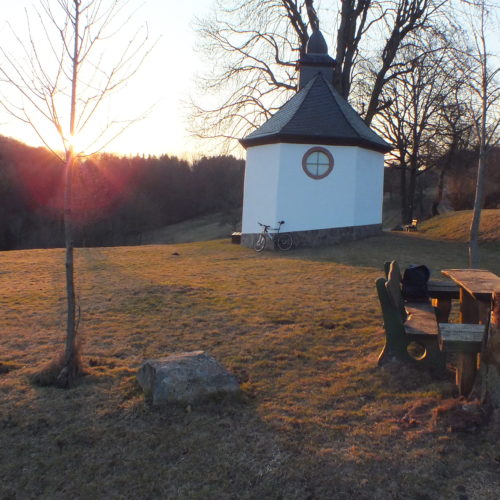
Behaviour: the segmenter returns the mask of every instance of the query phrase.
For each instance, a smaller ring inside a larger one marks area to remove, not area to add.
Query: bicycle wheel
[[[293,240],[291,235],[286,233],[284,234],[280,234],[277,243],[279,249],[283,251],[286,251],[291,249],[293,245]]]
[[[260,252],[264,250],[266,244],[266,240],[264,235],[262,234],[260,234],[257,239],[254,245],[254,247],[255,251]]]

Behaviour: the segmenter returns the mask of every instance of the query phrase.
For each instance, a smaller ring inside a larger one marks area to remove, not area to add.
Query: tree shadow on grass
[[[380,236],[373,237],[323,248],[307,249],[297,249],[286,255],[287,258],[329,262],[333,262],[351,266],[372,268],[382,270],[384,261],[398,260],[402,269],[410,265],[424,264],[432,270],[432,278],[437,279],[441,278],[440,270],[447,268],[468,268],[467,244],[460,242],[455,242],[431,239],[411,233],[391,232],[387,231]],[[481,266],[500,274],[500,258],[496,247],[489,246],[481,247]]]

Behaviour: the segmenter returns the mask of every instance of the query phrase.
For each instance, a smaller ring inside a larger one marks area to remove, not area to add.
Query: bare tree
[[[414,41],[414,45],[409,45],[401,51],[396,61],[400,67],[400,73],[386,85],[383,94],[388,106],[381,111],[379,118],[374,125],[396,148],[390,153],[389,162],[400,171],[401,219],[403,224],[407,224],[414,218],[417,178],[432,169],[435,165],[434,160],[442,148],[441,144],[444,140],[441,119],[442,110],[446,105],[449,96],[461,86],[463,81],[460,77],[456,78],[455,62],[447,46],[433,33]]]
[[[321,13],[316,13],[313,0],[218,0],[213,19],[198,21],[200,48],[207,60],[211,61],[210,72],[200,77],[200,88],[203,96],[212,95],[217,103],[211,106],[193,103],[192,131],[198,136],[204,138],[231,139],[243,136],[259,125],[281,106],[296,88],[295,78],[296,62],[304,51],[311,32],[319,28]],[[346,99],[353,90],[358,102],[368,101],[364,120],[370,124],[374,116],[388,105],[380,99],[385,85],[400,72],[400,65],[395,62],[396,56],[409,35],[429,27],[446,0],[338,0],[332,3],[335,7],[339,4],[336,57],[337,61],[333,83]],[[322,21],[327,33],[334,25],[334,20]]]
[[[78,353],[78,346],[74,274],[73,239],[73,176],[82,154],[75,146],[76,139],[89,128],[95,130],[94,139],[89,141],[97,148],[103,147],[133,121],[117,122],[109,120],[100,125],[96,119],[100,108],[107,98],[127,81],[137,70],[146,55],[147,32],[140,29],[134,33],[114,63],[110,63],[104,48],[109,48],[109,38],[128,22],[130,16],[123,18],[128,1],[78,0],[42,0],[38,9],[26,13],[27,25],[27,38],[23,41],[12,27],[11,31],[23,56],[6,51],[7,44],[1,44],[0,53],[3,58],[0,65],[0,76],[7,87],[1,103],[9,114],[32,127],[45,144],[64,164],[64,214],[67,321],[65,349],[61,359],[52,364],[50,372],[55,374],[53,380],[44,381],[63,387],[70,387],[81,371],[81,363]],[[52,144],[50,130],[55,131],[59,139],[59,146]]]
[[[467,55],[472,59],[473,63],[468,80],[468,86],[471,93],[470,108],[478,140],[479,157],[473,214],[469,236],[469,267],[474,268],[479,266],[479,233],[481,213],[484,199],[484,188],[486,161],[489,151],[500,142],[500,136],[498,132],[500,125],[500,83],[498,79],[500,68],[493,66],[493,59],[487,48],[487,25],[489,13],[489,8],[485,0],[473,0],[464,2],[468,5],[467,15],[469,22],[473,44]]]
[[[379,56],[373,60],[368,60],[371,77],[368,90],[369,102],[364,117],[365,124],[370,125],[374,117],[389,106],[392,101],[381,100],[382,92],[386,84],[408,70],[404,67],[406,62],[402,58],[396,59],[397,54],[406,48],[415,45],[415,35],[431,29],[435,16],[447,2],[447,0],[396,0],[387,4],[379,18],[388,26],[383,47]]]
[[[440,214],[440,206],[444,198],[445,180],[446,176],[451,172],[454,165],[457,161],[461,152],[468,150],[471,146],[472,142],[473,128],[467,108],[464,104],[462,87],[458,86],[451,89],[447,96],[445,103],[441,106],[436,124],[433,128],[440,139],[436,145],[436,151],[431,160],[432,166],[438,173],[438,179],[435,197],[432,204],[431,215],[435,216]]]
[[[295,66],[300,53],[304,52],[309,37],[304,3],[290,0],[217,0],[215,17],[198,21],[200,48],[206,58],[214,63],[212,70],[200,79],[199,85],[203,95],[215,96],[217,104],[210,108],[193,103],[193,132],[200,137],[227,139],[243,136],[268,118],[296,88],[295,77]],[[317,18],[310,0],[309,14],[312,25],[317,25]]]

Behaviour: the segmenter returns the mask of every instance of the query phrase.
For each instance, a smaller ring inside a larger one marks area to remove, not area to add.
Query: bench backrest
[[[398,262],[395,260],[391,261],[385,261],[384,264],[384,271],[386,279],[390,278],[389,277],[389,273],[391,270],[391,265],[392,267],[393,271],[397,280],[398,278],[401,283],[402,281],[402,276]]]
[[[407,314],[405,309],[404,300],[401,289],[401,283],[402,279],[400,269],[398,264],[396,261],[392,261],[389,266],[389,270],[385,286],[390,301],[399,314],[403,322],[407,320]]]

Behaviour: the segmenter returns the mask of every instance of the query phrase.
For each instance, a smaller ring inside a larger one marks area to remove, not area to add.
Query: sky
[[[147,116],[127,129],[123,134],[106,147],[107,151],[125,154],[143,154],[150,155],[173,154],[189,158],[203,153],[203,144],[190,138],[187,130],[187,104],[191,96],[195,94],[194,77],[203,65],[195,49],[195,36],[193,25],[195,16],[205,17],[210,11],[214,0],[131,0],[128,12],[135,12],[128,24],[129,29],[147,23],[150,40],[157,40],[156,45],[143,64],[139,72],[130,79],[126,87],[114,96],[106,111],[120,113],[128,119],[139,117],[149,109]],[[5,39],[14,40],[9,34],[6,21],[15,27],[16,32],[26,25],[24,10],[37,4],[37,0],[23,0],[9,1],[3,0],[0,18],[0,34],[1,44]],[[35,146],[41,145],[40,141],[28,126],[15,121],[0,108],[0,134],[12,137]],[[14,50],[15,42],[9,43],[9,49]]]
[[[155,47],[137,73],[129,81],[126,87],[114,96],[111,102],[101,108],[106,115],[126,120],[139,117],[149,110],[144,118],[133,125],[104,149],[110,152],[132,155],[138,154],[151,155],[172,154],[189,159],[214,152],[208,143],[190,138],[188,123],[189,118],[188,105],[191,97],[195,97],[198,103],[203,97],[196,94],[194,81],[197,73],[203,73],[205,63],[196,51],[195,17],[204,18],[212,12],[215,0],[129,0],[128,12],[135,12],[124,29],[117,34],[118,43],[113,39],[117,54],[127,41],[125,36],[137,27],[147,24],[150,40],[157,40]],[[0,47],[14,52],[16,44],[15,36],[23,37],[23,29],[26,25],[24,9],[32,10],[33,5],[39,5],[40,0],[3,0],[0,18]],[[12,119],[0,106],[0,134],[12,137],[34,146],[42,144],[30,127]],[[496,33],[492,38],[498,53],[498,39]],[[13,27],[14,34],[8,30],[7,22]],[[107,55],[112,59],[115,54],[112,49]],[[56,0],[50,0],[51,5],[56,5]],[[327,15],[332,16],[332,12],[328,10]],[[44,33],[37,33],[42,39]]]

